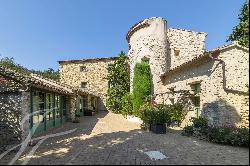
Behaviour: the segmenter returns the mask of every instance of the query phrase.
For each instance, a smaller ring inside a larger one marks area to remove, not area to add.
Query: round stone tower
[[[129,60],[130,70],[130,82],[131,84],[130,89],[131,93],[133,89],[132,81],[133,82],[135,64],[139,62],[144,58],[147,58],[149,61],[152,77],[153,89],[151,93],[156,94],[160,92],[161,86],[160,74],[166,69],[168,44],[167,43],[167,21],[160,17],[153,17],[151,18],[145,19],[131,27],[127,34],[126,38],[128,42],[129,48],[128,56]]]

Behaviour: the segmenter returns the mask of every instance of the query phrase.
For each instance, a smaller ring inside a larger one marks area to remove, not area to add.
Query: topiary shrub
[[[135,114],[138,115],[138,112],[141,106],[143,105],[146,98],[148,96],[151,94],[151,80],[150,65],[146,62],[142,61],[141,63],[137,63],[135,66],[134,70],[133,87],[133,109]]]

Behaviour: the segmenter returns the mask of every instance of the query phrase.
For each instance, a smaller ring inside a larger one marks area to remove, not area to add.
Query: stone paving
[[[128,121],[120,115],[103,112],[91,117],[82,117],[80,123],[67,123],[60,127],[54,129],[48,132],[50,134],[65,131],[76,128],[78,129],[74,132],[67,135],[48,139],[41,144],[29,161],[28,164],[46,164],[53,165],[57,164],[64,165],[90,164],[113,165],[145,165],[182,164],[194,164],[198,165],[213,164],[225,164],[229,165],[236,164],[249,165],[249,149],[222,145],[214,144],[188,137],[182,136],[179,131],[169,130],[167,134],[153,134],[153,133],[141,130],[139,124]],[[162,160],[152,161],[144,152],[148,151],[159,151],[168,157]],[[15,164],[22,164],[23,161],[28,158],[27,154],[32,147],[33,146],[29,146],[24,154],[19,158]],[[14,151],[0,161],[0,164],[8,164],[8,161],[15,155]]]

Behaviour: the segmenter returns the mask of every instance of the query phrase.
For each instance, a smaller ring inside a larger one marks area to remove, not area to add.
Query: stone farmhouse
[[[196,117],[202,115],[207,117],[211,125],[220,125],[249,126],[248,90],[249,80],[249,49],[241,46],[236,43],[233,43],[219,47],[209,51],[205,50],[205,39],[207,34],[203,32],[197,32],[185,29],[167,28],[167,21],[159,17],[153,17],[141,21],[130,28],[126,36],[129,48],[127,56],[130,69],[131,93],[133,89],[132,88],[133,73],[135,64],[146,58],[149,60],[153,82],[152,93],[155,97],[157,103],[171,104],[177,102],[185,97],[190,106],[188,110],[187,116],[182,125],[186,125],[189,121],[191,117]],[[84,59],[80,60],[69,60],[59,61],[60,81],[73,86],[96,91],[101,94],[99,104],[99,109],[106,110],[105,106],[109,84],[107,79],[107,68],[109,64],[114,62],[116,58],[112,57],[110,58]],[[189,98],[184,96],[185,92],[189,94]]]
[[[157,103],[168,104],[184,101],[188,103],[187,114],[182,126],[188,124],[191,117],[206,116],[211,125],[221,126],[226,125],[249,127],[249,96],[248,92],[249,78],[249,49],[241,46],[236,43],[227,44],[209,51],[205,50],[205,43],[206,33],[182,29],[168,28],[166,20],[159,17],[153,17],[141,21],[130,28],[126,36],[129,48],[127,55],[127,59],[130,69],[131,92],[133,91],[132,84],[134,68],[135,64],[145,59],[150,65],[153,85],[152,89],[152,93]],[[0,146],[17,143],[26,138],[30,130],[37,129],[31,132],[35,135],[51,129],[68,121],[72,122],[76,119],[76,115],[83,116],[85,112],[90,110],[94,112],[105,110],[108,89],[110,85],[107,79],[108,72],[107,68],[109,64],[114,63],[117,57],[111,57],[107,58],[86,59],[74,60],[65,60],[59,61],[60,81],[58,82],[33,74],[28,75],[17,72],[0,66]]]
[[[81,116],[86,115],[85,113],[90,111],[93,112],[97,112],[99,108],[95,105],[99,99],[100,94],[91,91],[87,91],[64,84],[33,74],[25,74],[14,71],[0,66],[0,152],[3,146],[19,143],[27,137],[30,130],[32,135],[38,135],[47,131],[68,121],[74,122],[77,114]]]

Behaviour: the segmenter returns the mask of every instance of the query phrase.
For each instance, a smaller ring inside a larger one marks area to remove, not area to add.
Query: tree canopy
[[[227,40],[228,41],[238,41],[239,44],[246,47],[249,47],[249,2],[250,1],[246,0],[241,9],[239,16],[239,21],[240,21],[238,25],[233,28],[233,30],[232,34],[230,34]]]
[[[46,70],[40,71],[42,70],[32,70],[34,69],[29,70],[29,69],[15,62],[14,58],[5,57],[1,57],[3,58],[0,58],[0,66],[6,67],[16,71],[23,74],[29,74],[33,73],[38,74],[44,77],[55,80],[59,80],[59,71],[57,70],[55,70],[51,68],[49,68]]]

